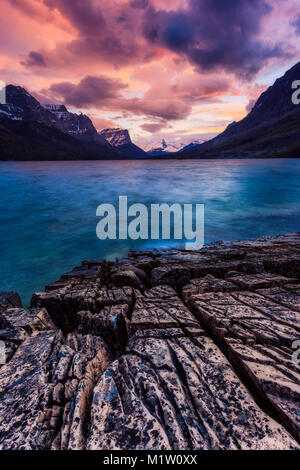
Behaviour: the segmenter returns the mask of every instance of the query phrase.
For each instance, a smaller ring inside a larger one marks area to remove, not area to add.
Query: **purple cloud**
[[[79,108],[93,108],[96,106],[112,110],[118,112],[129,113],[137,115],[144,115],[165,120],[179,120],[184,119],[190,114],[192,107],[189,105],[177,99],[159,99],[155,100],[148,98],[125,98],[121,92],[127,89],[127,85],[120,80],[102,76],[97,77],[89,76],[82,79],[77,85],[70,82],[53,83],[48,90],[42,90],[42,93],[56,102],[62,102],[66,105],[73,106]]]
[[[101,6],[98,4],[90,0],[44,0],[44,3],[51,9],[55,8],[60,11],[62,15],[66,17],[78,31],[80,33],[86,36],[93,36],[94,34],[98,35],[101,27],[105,26],[105,22]]]
[[[273,10],[265,0],[207,0],[190,0],[187,8],[181,11],[171,11],[155,10],[152,6],[147,9],[144,20],[144,36],[153,44],[163,46],[174,52],[185,56],[194,64],[203,70],[223,69],[243,77],[252,77],[263,67],[269,58],[287,56],[279,43],[272,46],[265,43],[259,38],[263,18]]]
[[[188,60],[202,71],[209,71],[222,69],[244,78],[252,78],[272,58],[285,58],[289,56],[282,44],[262,39],[263,21],[272,11],[271,0],[187,0],[184,8],[170,9],[156,8],[151,0],[132,0],[125,3],[120,1],[102,0],[40,0],[48,8],[48,13],[57,11],[70,22],[76,31],[74,39],[65,46],[58,44],[49,61],[45,51],[37,51],[43,54],[47,63],[63,62],[66,55],[69,61],[79,61],[83,57],[94,61],[99,59],[117,66],[133,63],[146,63],[157,57],[158,49],[166,49]],[[28,14],[33,7],[33,3],[28,0],[23,4],[20,0],[8,0],[15,6]],[[29,56],[23,64],[34,65],[34,61]],[[294,21],[295,30],[300,29],[298,16]]]
[[[114,99],[119,99],[121,90],[127,89],[127,85],[118,80],[103,76],[96,77],[88,76],[81,80],[79,84],[75,84],[68,82],[64,82],[52,84],[49,89],[49,94],[62,99],[66,105],[69,105],[79,107],[102,106]]]
[[[63,56],[67,51],[73,55],[76,61],[81,57],[104,60],[118,66],[134,62],[143,62],[148,60],[153,54],[153,45],[147,44],[140,31],[141,16],[148,3],[143,0],[134,0],[131,5],[116,1],[112,3],[111,0],[103,0],[99,1],[87,0],[43,0],[45,5],[51,10],[57,10],[70,22],[77,32],[76,38],[69,43],[66,50],[62,49],[58,46],[56,52],[57,56]]]

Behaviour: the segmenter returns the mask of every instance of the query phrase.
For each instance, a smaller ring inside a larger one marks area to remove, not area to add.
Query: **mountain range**
[[[156,142],[152,142],[147,145],[146,144],[145,151],[151,156],[155,156],[163,154],[167,154],[185,151],[186,150],[202,143],[204,141],[198,140],[194,141],[188,144],[181,142],[176,142],[174,143],[168,142],[167,143],[165,139],[160,140],[162,141]]]
[[[121,129],[106,130],[99,133],[94,126],[90,118],[83,114],[70,113],[64,105],[51,104],[42,106],[25,88],[8,85],[6,89],[6,104],[0,104],[0,160],[91,160],[99,160],[103,159],[114,160],[141,158],[148,156],[143,150],[133,144],[128,131],[123,131],[126,135],[126,142],[120,145],[114,143],[113,134],[120,135]],[[109,134],[109,141],[104,137]]]
[[[294,81],[300,80],[300,62],[289,70],[261,95],[248,115],[240,121],[231,123],[221,134],[204,143],[198,140],[187,145],[179,143],[167,143],[165,139],[157,143],[149,145],[144,151],[133,143],[127,130],[116,128],[97,131],[89,116],[69,112],[65,106],[56,104],[43,105],[23,88],[10,85],[6,86],[6,104],[0,104],[0,160],[77,160],[103,159],[112,160],[152,158],[159,159],[242,158],[281,157],[300,157],[300,105],[293,104],[292,99],[293,90],[292,85]]]

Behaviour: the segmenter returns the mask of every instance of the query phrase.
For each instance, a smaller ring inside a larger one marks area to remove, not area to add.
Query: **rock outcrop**
[[[125,157],[138,158],[147,158],[147,153],[139,147],[133,143],[130,136],[129,131],[125,129],[115,128],[104,129],[100,131],[99,135],[106,140],[109,144],[122,153]]]
[[[44,108],[51,112],[58,120],[59,126],[62,131],[67,134],[75,138],[87,143],[97,144],[108,148],[112,149],[112,146],[98,133],[91,120],[87,115],[83,114],[70,113],[64,105],[55,105],[45,105]]]
[[[103,449],[141,450],[250,449],[300,449],[300,367],[294,355],[294,345],[300,338],[300,233],[243,242],[221,243],[207,246],[197,253],[180,250],[143,252],[132,252],[127,259],[110,263],[98,260],[87,261],[33,296],[31,309],[24,309],[15,293],[1,294],[0,340],[5,346],[5,364],[0,365],[0,449]]]

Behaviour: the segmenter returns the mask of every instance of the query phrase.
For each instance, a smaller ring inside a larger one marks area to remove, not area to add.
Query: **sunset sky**
[[[0,31],[0,79],[5,82],[24,86],[42,102],[65,103],[70,110],[84,112],[90,116],[99,130],[105,127],[121,127],[129,129],[134,142],[143,146],[151,141],[156,142],[163,137],[169,142],[189,142],[195,139],[205,139],[220,132],[231,122],[243,118],[261,92],[290,67],[300,60],[300,0],[44,0],[1,0]]]

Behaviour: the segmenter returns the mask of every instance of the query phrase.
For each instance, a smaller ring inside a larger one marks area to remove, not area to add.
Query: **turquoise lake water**
[[[129,204],[138,203],[205,203],[205,243],[222,240],[245,239],[258,236],[300,231],[300,159],[272,159],[267,160],[220,160],[186,161],[69,162],[0,163],[0,290],[18,290],[25,305],[29,303],[32,293],[44,289],[45,284],[55,280],[85,259],[104,258],[111,260],[126,254],[130,248],[145,248],[175,246],[179,242],[151,241],[100,241],[96,236],[96,210],[99,204],[106,203],[117,204],[119,196],[127,195]]]

